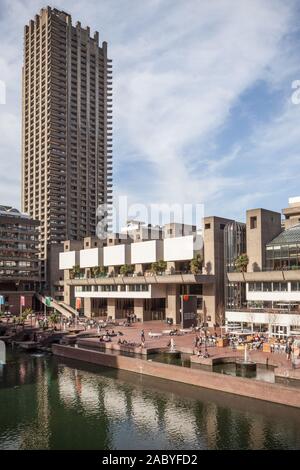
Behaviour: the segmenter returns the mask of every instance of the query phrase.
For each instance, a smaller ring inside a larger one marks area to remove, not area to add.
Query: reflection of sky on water
[[[117,420],[118,421],[126,418],[126,396],[122,390],[118,390],[115,386],[105,388],[103,396],[103,401],[104,407],[108,416],[113,420]]]
[[[76,401],[76,393],[74,379],[74,374],[72,370],[69,370],[65,368],[59,370],[58,381],[59,392],[61,400],[63,401],[66,406],[72,406]]]

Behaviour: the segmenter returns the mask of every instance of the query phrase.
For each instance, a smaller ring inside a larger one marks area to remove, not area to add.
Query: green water
[[[227,449],[300,449],[300,411],[291,408],[210,391],[172,382],[72,361],[62,361],[53,356],[9,355],[7,365],[0,367],[0,449]]]

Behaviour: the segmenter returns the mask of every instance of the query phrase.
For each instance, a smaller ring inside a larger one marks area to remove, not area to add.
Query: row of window
[[[77,286],[76,288],[76,292],[145,292],[149,291],[149,285],[139,284],[137,285],[110,285],[88,286]]]
[[[248,291],[251,292],[284,292],[288,291],[288,283],[286,282],[252,282],[248,283]],[[291,285],[291,291],[300,291],[300,282],[294,281],[290,283]]]

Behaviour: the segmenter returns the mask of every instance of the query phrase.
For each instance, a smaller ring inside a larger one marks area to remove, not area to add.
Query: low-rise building
[[[88,316],[106,316],[116,319],[125,318],[132,313],[139,321],[156,320],[170,320],[178,325],[182,320],[182,302],[192,296],[196,299],[196,314],[212,325],[215,321],[215,303],[210,301],[210,296],[214,296],[216,277],[214,273],[214,263],[207,269],[205,262],[197,268],[197,263],[192,266],[191,261],[195,259],[203,259],[203,242],[195,227],[191,226],[185,231],[181,224],[171,224],[160,229],[147,226],[143,228],[136,222],[136,233],[130,224],[130,237],[123,237],[126,231],[122,231],[122,236],[110,235],[104,241],[92,238],[84,239],[79,249],[67,241],[64,252],[60,254],[60,269],[64,270],[64,301],[70,305],[79,308]],[[205,286],[214,286],[205,295],[204,291]],[[154,239],[149,238],[149,234],[156,232]],[[179,233],[190,233],[183,236],[175,236]]]
[[[299,221],[300,211],[300,198],[291,198],[289,208],[282,210],[286,218],[282,223],[280,213],[259,209],[247,211],[246,235],[247,243],[247,253],[249,260],[246,272],[228,272],[228,281],[233,284],[237,283],[245,286],[246,298],[240,305],[228,306],[225,311],[227,330],[246,329],[268,332],[270,336],[285,338],[300,334],[300,225]]]

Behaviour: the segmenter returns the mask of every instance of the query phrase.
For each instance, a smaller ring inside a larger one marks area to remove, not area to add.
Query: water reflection
[[[251,400],[151,378],[69,361],[63,363],[52,357],[32,357],[24,355],[15,355],[10,357],[0,376],[0,449],[61,449],[65,448],[82,449],[160,449],[265,448],[300,448],[300,411],[294,409]]]

